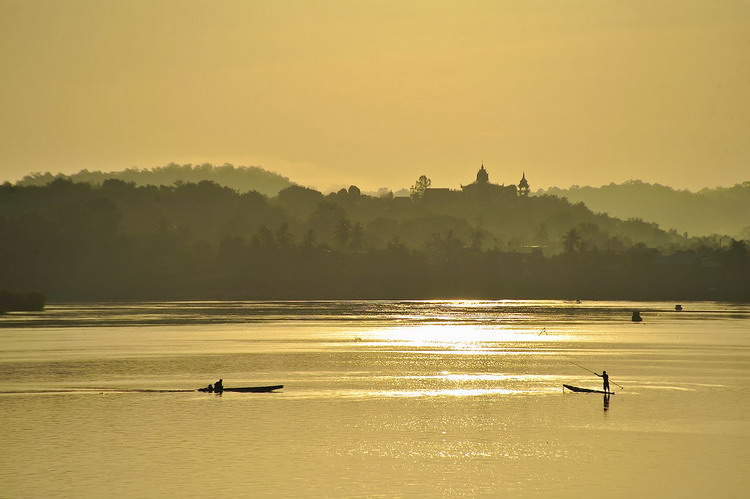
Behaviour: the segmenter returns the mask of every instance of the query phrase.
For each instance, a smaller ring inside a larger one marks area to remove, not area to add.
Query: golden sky
[[[354,183],[365,189],[407,186],[426,173],[436,186],[454,187],[472,180],[482,160],[497,183],[517,183],[524,170],[534,188],[546,186],[597,185],[635,178],[687,188],[732,184],[750,179],[750,0],[712,0],[376,1],[0,0],[0,179],[15,179],[31,171],[65,171],[154,166],[171,162],[256,164],[317,188]]]

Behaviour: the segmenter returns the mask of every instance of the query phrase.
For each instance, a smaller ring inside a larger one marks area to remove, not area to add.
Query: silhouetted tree
[[[431,180],[425,175],[421,175],[416,182],[411,188],[411,195],[412,199],[418,199],[424,196],[425,191],[431,186]]]
[[[315,190],[299,186],[290,186],[280,191],[276,199],[279,205],[288,211],[292,215],[296,217],[304,217],[310,214],[324,198],[322,194]]]
[[[346,217],[346,213],[342,206],[332,201],[327,200],[319,203],[310,216],[308,225],[317,232],[324,241],[330,241],[335,237],[335,233],[340,224]]]
[[[276,239],[274,235],[270,229],[263,224],[253,238],[253,246],[257,248],[268,250],[274,250],[278,247]]]

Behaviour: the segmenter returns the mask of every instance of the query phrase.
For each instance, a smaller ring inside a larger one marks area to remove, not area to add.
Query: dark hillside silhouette
[[[41,291],[54,300],[222,298],[426,298],[437,297],[540,298],[725,299],[750,301],[750,258],[746,244],[733,240],[688,238],[641,221],[622,221],[554,196],[521,196],[509,188],[475,183],[463,191],[445,189],[413,198],[365,196],[354,186],[326,196],[314,190],[293,186],[270,198],[254,191],[241,193],[208,181],[167,186],[140,186],[112,178],[99,185],[57,179],[45,186],[0,185],[0,283],[5,289]]]
[[[16,184],[21,186],[46,185],[58,178],[68,179],[77,182],[83,182],[95,185],[101,185],[105,180],[114,179],[141,185],[170,186],[178,182],[189,183],[197,183],[205,180],[212,181],[222,186],[229,187],[241,192],[256,191],[273,197],[281,190],[292,185],[291,181],[287,178],[259,167],[253,166],[234,166],[230,164],[215,166],[210,164],[194,165],[187,164],[183,165],[172,163],[164,166],[148,169],[133,168],[120,171],[105,172],[84,170],[71,175],[44,173],[34,173],[23,178]]]
[[[687,232],[691,235],[703,236],[719,234],[750,240],[750,182],[745,182],[732,187],[708,188],[695,192],[680,190],[657,184],[650,184],[639,181],[631,181],[621,184],[611,184],[600,187],[581,187],[575,186],[568,189],[554,188],[547,189],[544,193],[566,198],[574,203],[581,202],[596,212],[605,212],[612,216],[625,219],[636,218],[647,220],[657,223],[666,230],[673,229],[681,233]]]

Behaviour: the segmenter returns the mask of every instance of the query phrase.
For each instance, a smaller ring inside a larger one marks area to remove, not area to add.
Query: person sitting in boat
[[[206,389],[207,392],[213,392],[214,390],[214,388],[212,384],[209,384]]]
[[[223,379],[219,379],[214,385],[214,391],[217,392],[222,392],[223,390]]]
[[[600,374],[594,373],[594,374],[603,379],[603,391],[607,393],[611,392],[610,391],[609,382],[609,377],[606,370],[604,370],[602,374]]]

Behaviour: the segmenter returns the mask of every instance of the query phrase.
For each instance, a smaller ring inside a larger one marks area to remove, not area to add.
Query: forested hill
[[[618,220],[552,196],[474,198],[458,193],[447,202],[433,203],[425,197],[403,198],[365,196],[355,186],[328,195],[295,185],[270,198],[253,191],[242,193],[207,181],[166,186],[139,186],[110,178],[100,186],[57,179],[45,186],[0,185],[0,289],[44,292],[51,300],[273,298],[429,298],[433,297],[542,298],[723,299],[750,300],[747,278],[750,259],[745,243],[687,239],[644,222]]]
[[[635,181],[629,181],[622,184],[611,184],[600,187],[581,187],[575,186],[568,189],[552,188],[541,192],[566,198],[574,203],[582,202],[596,212],[605,212],[612,216],[622,218],[639,218],[657,223],[664,229],[674,229],[694,235],[725,234],[737,238],[750,240],[750,181],[725,188],[703,189],[698,192],[675,190],[666,186]]]
[[[234,166],[230,164],[215,166],[210,164],[194,165],[187,164],[181,165],[172,163],[168,165],[149,169],[142,169],[134,168],[108,172],[83,170],[77,173],[70,175],[46,173],[35,173],[24,177],[16,184],[23,186],[39,186],[48,184],[58,177],[78,182],[82,182],[99,185],[108,179],[115,179],[134,183],[138,185],[161,185],[170,186],[178,182],[191,183],[197,183],[201,181],[211,181],[223,186],[231,188],[241,192],[256,191],[269,196],[274,196],[281,190],[293,184],[288,178],[255,166]]]

